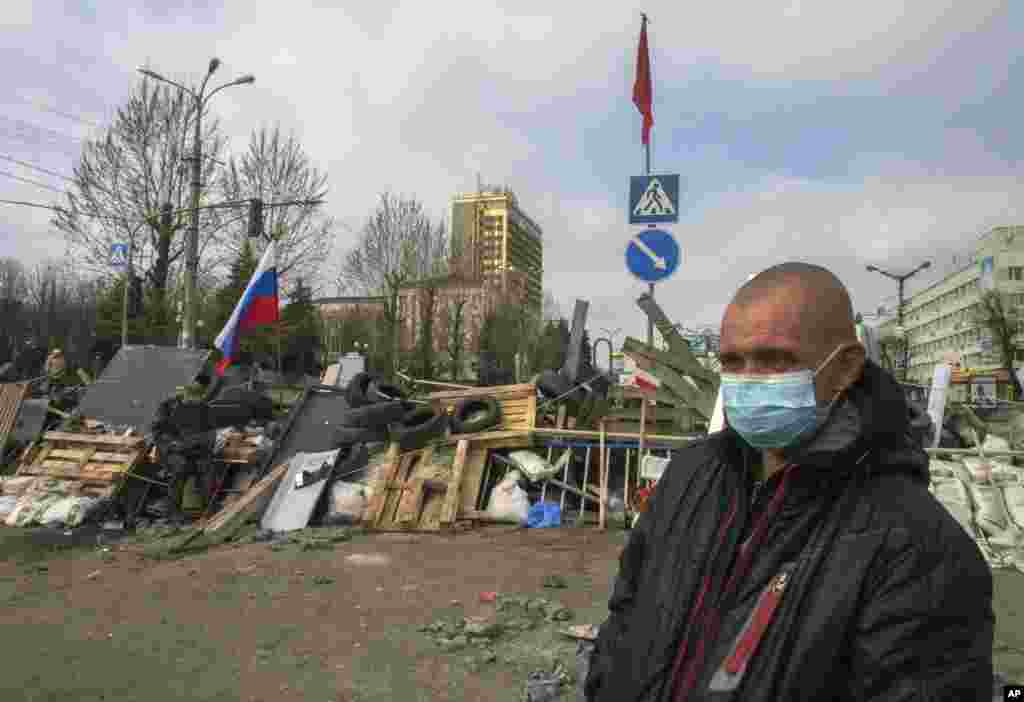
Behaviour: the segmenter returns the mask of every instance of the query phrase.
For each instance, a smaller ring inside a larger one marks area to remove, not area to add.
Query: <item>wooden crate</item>
[[[2,451],[8,438],[14,431],[18,414],[23,400],[27,394],[28,384],[22,383],[9,383],[0,385],[0,451]]]
[[[61,479],[78,485],[69,485],[66,489],[70,493],[90,492],[82,489],[88,486],[101,489],[114,486],[137,465],[145,453],[146,447],[143,438],[55,432],[45,432],[42,438],[25,452],[17,470],[18,476],[35,476]]]
[[[532,383],[445,391],[430,394],[427,398],[437,410],[452,413],[456,404],[465,399],[484,397],[491,397],[498,401],[502,413],[501,424],[491,430],[496,431],[528,431],[535,426],[537,406],[536,386]]]
[[[260,456],[260,447],[252,443],[262,434],[258,432],[242,431],[244,432],[233,432],[228,435],[224,448],[219,458],[222,462],[232,464],[251,464]]]

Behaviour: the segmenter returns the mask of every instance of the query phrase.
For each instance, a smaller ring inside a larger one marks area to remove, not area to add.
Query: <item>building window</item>
[[[1007,269],[1008,271],[1008,279],[1015,281],[1020,281],[1024,280],[1024,267],[1018,266],[1012,266]]]

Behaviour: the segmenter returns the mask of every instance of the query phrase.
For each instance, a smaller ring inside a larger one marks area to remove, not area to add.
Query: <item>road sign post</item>
[[[121,347],[127,346],[128,312],[129,290],[133,273],[131,269],[131,250],[129,244],[121,243],[111,244],[111,265],[125,274],[122,307],[121,334]]]

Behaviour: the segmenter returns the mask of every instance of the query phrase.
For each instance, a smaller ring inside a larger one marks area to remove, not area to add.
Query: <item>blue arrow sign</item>
[[[113,267],[121,269],[127,268],[128,262],[128,244],[124,243],[115,243],[111,245],[111,257],[110,262]]]
[[[634,176],[630,178],[629,207],[629,224],[654,224],[679,222],[680,175],[676,174],[656,175]]]
[[[670,232],[660,229],[648,228],[636,235],[627,246],[625,255],[627,268],[635,276],[645,282],[652,283],[660,281],[672,275],[678,267],[681,257],[680,247]]]

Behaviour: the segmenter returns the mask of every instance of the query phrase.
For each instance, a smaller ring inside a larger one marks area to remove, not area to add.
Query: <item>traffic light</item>
[[[257,197],[249,200],[249,212],[248,237],[262,237],[264,232],[263,213],[263,201]]]
[[[128,316],[133,319],[140,318],[143,314],[143,281],[141,277],[133,275],[129,284],[128,303]]]

